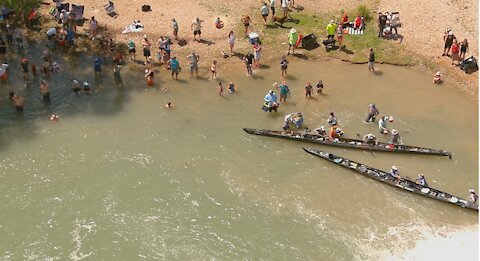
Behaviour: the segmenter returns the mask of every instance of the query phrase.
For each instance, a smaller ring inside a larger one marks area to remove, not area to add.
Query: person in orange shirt
[[[340,138],[344,133],[342,129],[337,125],[332,125],[329,131],[329,138],[333,140],[333,139],[338,138]]]

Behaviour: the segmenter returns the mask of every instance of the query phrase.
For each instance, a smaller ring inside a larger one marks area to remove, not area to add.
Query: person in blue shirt
[[[102,67],[103,59],[100,57],[96,57],[94,61],[94,69],[95,73],[100,73],[102,68],[100,67]]]
[[[415,180],[417,180],[417,184],[422,185],[420,186],[428,187],[428,183],[427,183],[425,178],[423,174],[419,174],[417,179]]]
[[[178,79],[178,75],[180,68],[179,62],[178,61],[175,56],[171,58],[169,62],[171,70],[171,74],[173,79]],[[174,76],[175,74],[175,78]]]
[[[272,110],[277,111],[278,106],[277,97],[273,90],[270,90],[264,98],[265,104],[265,105],[270,113]]]

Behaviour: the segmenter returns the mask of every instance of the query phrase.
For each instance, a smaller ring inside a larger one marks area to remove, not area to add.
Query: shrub
[[[365,5],[361,5],[357,7],[356,11],[358,15],[363,16],[365,21],[371,21],[372,19],[372,13],[370,9]]]

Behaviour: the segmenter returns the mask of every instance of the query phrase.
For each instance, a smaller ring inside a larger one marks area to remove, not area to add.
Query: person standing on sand
[[[150,50],[151,44],[146,34],[143,37],[142,42],[143,50],[143,54],[146,60],[148,60],[148,56],[149,57],[151,56],[151,52]]]
[[[254,55],[254,65],[256,68],[260,68],[261,49],[261,45],[257,42],[253,45]]]
[[[195,71],[196,75],[197,78],[198,76],[198,69],[199,55],[195,54],[195,52],[191,52],[193,53],[186,58],[189,60],[190,66],[190,78],[194,77],[193,76],[193,72]]]
[[[228,41],[230,49],[230,56],[231,58],[233,54],[233,50],[235,42],[235,35],[233,31],[231,30],[228,35]]]
[[[247,14],[242,17],[241,21],[243,24],[245,28],[245,35],[248,36],[248,29],[250,25],[251,21],[251,20],[248,14]]]
[[[288,43],[289,47],[288,48],[287,55],[290,55],[290,49],[292,49],[292,53],[293,55],[295,54],[296,42],[298,41],[298,37],[299,37],[297,32],[295,28],[291,28],[291,29],[288,35]]]
[[[275,15],[275,6],[276,0],[271,0],[270,3],[270,7],[272,14],[272,22]]]
[[[135,60],[136,53],[135,42],[131,39],[130,39],[127,44],[129,54],[130,58],[130,62],[131,61]]]
[[[173,35],[176,41],[177,39],[178,41],[178,24],[174,18],[172,19],[172,23],[171,27],[173,30]]]
[[[194,36],[193,42],[194,41],[196,40],[196,35],[198,35],[198,41],[201,41],[201,21],[198,17],[192,22],[191,26],[191,30],[193,30]]]
[[[383,14],[381,13],[383,12],[379,12],[378,17],[378,21],[377,21],[379,29],[378,37],[383,37],[383,32],[386,26],[387,20],[387,16]]]
[[[453,33],[450,29],[447,29],[447,33],[444,36],[444,50],[442,56],[450,56],[449,54],[451,46],[453,45],[454,40],[456,40],[456,38]]]
[[[217,61],[215,60],[213,60],[210,70],[211,70],[211,80],[212,80],[216,79],[217,75]]]
[[[283,55],[280,62],[281,70],[281,76],[283,77],[287,75],[287,73],[288,63],[289,63],[285,56],[286,55]]]
[[[94,16],[93,15],[90,21],[90,29],[92,36],[92,40],[94,40],[94,38],[97,32],[98,28],[98,23]]]
[[[269,10],[267,6],[267,3],[264,2],[261,8],[261,14],[263,18],[264,22],[264,25],[266,28],[267,24],[267,18],[269,14]]]
[[[460,49],[460,55],[461,61],[464,61],[465,59],[466,52],[468,51],[469,45],[467,39],[468,38],[464,38],[464,39],[460,44],[461,48]]]
[[[459,65],[460,65],[460,54],[459,56],[460,51],[460,47],[457,41],[458,40],[454,40],[454,41],[451,47],[451,55],[452,65],[455,65],[455,61],[459,62],[456,64]]]
[[[375,57],[374,53],[373,48],[370,49],[369,58],[368,67],[369,71],[375,72],[373,71],[375,71],[374,66],[375,61]]]
[[[335,20],[330,20],[330,22],[327,26],[326,28],[327,34],[327,38],[331,40],[333,40],[334,39],[337,27],[337,24],[333,21]]]
[[[49,89],[49,85],[48,84],[45,80],[41,80],[40,85],[40,92],[43,98],[44,103],[48,104],[49,103],[50,103]]]
[[[339,25],[336,30],[337,39],[338,43],[340,49],[343,49],[344,48],[343,43],[343,26],[341,25]]]

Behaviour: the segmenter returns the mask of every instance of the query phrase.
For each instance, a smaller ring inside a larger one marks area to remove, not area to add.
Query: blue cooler
[[[248,35],[250,44],[252,44],[252,45],[256,43],[259,43],[260,39],[259,40],[259,35],[257,33],[253,32]]]

